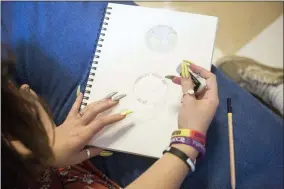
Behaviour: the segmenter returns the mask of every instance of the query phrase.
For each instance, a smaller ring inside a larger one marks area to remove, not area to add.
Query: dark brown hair
[[[2,126],[1,135],[1,146],[2,154],[1,158],[2,186],[4,188],[25,188],[22,186],[27,186],[33,181],[35,181],[36,177],[43,170],[53,158],[52,150],[49,145],[49,140],[44,126],[39,115],[39,108],[36,103],[40,101],[34,97],[29,93],[18,89],[15,85],[11,83],[11,78],[15,65],[15,59],[9,55],[8,58],[3,59],[1,58],[1,99],[1,128]],[[11,143],[12,140],[19,141],[28,149],[32,152],[30,155],[25,156],[18,153]]]

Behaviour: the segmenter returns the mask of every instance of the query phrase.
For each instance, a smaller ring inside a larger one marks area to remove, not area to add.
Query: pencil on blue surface
[[[236,187],[236,182],[235,169],[235,165],[234,148],[234,143],[233,130],[232,115],[232,111],[231,98],[227,98],[227,105],[228,123],[228,127],[229,141],[229,145],[230,163],[230,167],[231,185],[232,189],[235,189]]]

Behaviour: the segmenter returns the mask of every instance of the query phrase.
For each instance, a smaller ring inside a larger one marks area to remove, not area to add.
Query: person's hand
[[[97,102],[92,103],[87,106],[79,113],[78,113],[80,105],[84,94],[80,93],[75,102],[64,123],[61,125],[55,128],[53,138],[51,135],[52,141],[52,147],[55,158],[52,164],[53,167],[65,167],[71,165],[77,164],[88,159],[97,155],[103,150],[95,147],[89,147],[90,157],[88,157],[86,150],[84,150],[85,145],[89,142],[89,140],[103,128],[108,125],[121,120],[127,116],[125,115],[118,114],[102,116],[96,119],[97,115],[105,111],[118,104],[118,101],[113,101],[110,99],[104,99]]]
[[[207,87],[202,93],[195,95],[186,94],[183,97],[178,119],[178,124],[179,128],[183,128],[195,130],[201,132],[205,135],[214,116],[219,103],[217,84],[216,80],[216,76],[212,73],[208,71],[203,68],[191,63],[190,68],[193,72],[198,74],[206,80]],[[193,89],[194,86],[190,76],[186,78],[175,77],[172,81],[177,84],[181,84],[183,94],[186,93],[189,89]]]

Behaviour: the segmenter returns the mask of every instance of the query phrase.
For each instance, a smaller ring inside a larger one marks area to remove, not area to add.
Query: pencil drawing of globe
[[[177,43],[178,39],[177,33],[172,27],[165,25],[157,25],[149,30],[146,34],[146,44],[148,48],[152,51],[160,53],[167,53],[173,50],[175,47]]]

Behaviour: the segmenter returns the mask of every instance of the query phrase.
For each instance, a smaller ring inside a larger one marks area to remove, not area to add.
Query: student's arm
[[[185,177],[189,172],[189,168],[184,162],[174,155],[169,153],[165,153],[163,157],[160,159],[145,172],[141,176],[128,186],[127,185],[126,189],[153,189],[178,189],[182,183]],[[197,155],[198,154],[196,150],[188,146],[182,144],[178,144],[173,147],[177,148],[185,153],[192,159],[196,159]]]
[[[193,95],[186,93],[194,87],[191,79],[188,74],[179,78],[174,78],[175,83],[181,84],[183,94],[184,94],[178,120],[178,124],[179,128],[189,129],[201,132],[205,135],[214,116],[219,103],[217,85],[216,78],[214,74],[198,66],[191,64],[190,68],[193,72],[197,73],[206,80],[206,89],[203,94]],[[129,189],[175,189],[179,188],[189,171],[188,167],[184,162],[174,155],[167,153],[160,159],[143,174],[132,183],[125,188]],[[189,146],[180,144],[174,146],[185,153],[189,157],[193,160],[196,159],[198,154],[196,150]]]

